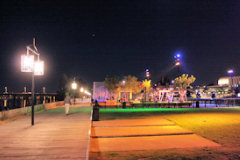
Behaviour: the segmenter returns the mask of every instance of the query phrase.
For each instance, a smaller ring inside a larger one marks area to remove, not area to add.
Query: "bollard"
[[[196,101],[196,108],[199,108],[199,101]]]
[[[95,105],[93,108],[92,121],[99,121],[99,107]]]
[[[126,102],[123,102],[122,104],[122,108],[125,109],[126,109]]]

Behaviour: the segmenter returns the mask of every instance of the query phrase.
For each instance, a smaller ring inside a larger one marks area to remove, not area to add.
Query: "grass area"
[[[163,115],[176,114],[199,113],[233,113],[240,114],[240,108],[235,108],[237,107],[233,108],[147,108],[119,109],[100,109],[100,120],[120,119],[129,119],[142,118],[146,117],[151,116]]]
[[[124,119],[149,118],[154,117],[165,118],[176,123],[178,125],[186,129],[192,130],[195,133],[201,136],[218,143],[221,144],[221,147],[212,147],[185,149],[172,149],[149,151],[142,151],[120,152],[112,152],[90,153],[90,159],[103,159],[122,160],[126,159],[131,160],[145,160],[168,159],[193,159],[191,160],[200,159],[240,159],[240,108],[198,108],[200,109],[192,108],[180,108],[176,109],[168,108],[146,108],[142,109],[100,109],[100,116],[101,120],[120,119]]]

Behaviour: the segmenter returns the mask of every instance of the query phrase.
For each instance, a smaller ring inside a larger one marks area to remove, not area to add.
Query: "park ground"
[[[90,159],[94,160],[94,159],[131,160],[145,160],[168,159],[227,159],[240,159],[240,108],[203,108],[199,109],[193,108],[187,109],[189,108],[170,109],[172,108],[153,108],[155,109],[147,108],[142,109],[100,109],[100,120],[132,119],[164,118],[175,123],[182,128],[190,130],[194,133],[200,136],[217,143],[221,145],[220,147],[214,147],[186,148],[182,149],[178,148],[158,150],[138,151],[105,152],[90,153]]]

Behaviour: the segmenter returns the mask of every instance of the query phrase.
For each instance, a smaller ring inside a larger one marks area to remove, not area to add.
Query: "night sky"
[[[13,1],[9,0],[0,0],[0,91],[4,91],[4,86],[8,86],[8,91],[23,91],[23,86],[27,86],[30,91],[31,82],[31,78],[30,74],[20,72],[20,56],[26,53],[25,45],[32,44],[32,38],[36,36],[36,44],[46,67],[44,76],[36,78],[36,84],[38,89],[46,85],[47,92],[55,92],[61,75],[65,73],[70,77],[78,76],[84,79],[92,86],[92,81],[103,81],[106,75],[115,75],[122,76],[130,74],[137,76],[141,81],[144,77],[145,68],[149,68],[153,81],[157,81],[162,74],[174,79],[177,73],[176,68],[170,69],[173,65],[174,59],[173,57],[176,52],[182,52],[183,64],[180,72],[192,74],[198,79],[194,84],[206,85],[210,83],[216,83],[218,78],[222,76],[227,76],[227,70],[231,68],[235,70],[235,75],[238,74],[240,57],[240,1],[234,0],[198,0],[138,0],[134,1],[114,0],[88,0],[72,1],[50,0],[32,1],[17,0]]]

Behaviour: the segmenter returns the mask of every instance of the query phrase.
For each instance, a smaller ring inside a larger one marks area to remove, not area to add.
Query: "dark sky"
[[[170,70],[174,60],[173,56],[177,52],[181,52],[183,57],[183,65],[181,68],[181,72],[192,74],[197,78],[196,84],[208,84],[214,82],[216,83],[218,78],[222,76],[226,76],[227,69],[233,68],[237,75],[240,68],[239,62],[240,58],[240,2],[236,0],[198,0],[138,0],[134,1],[114,0],[82,0],[76,1],[46,0],[36,1],[30,0],[26,1],[22,0],[0,0],[0,90],[2,93],[4,86],[8,86],[9,91],[22,91],[25,84],[30,91],[31,75],[20,72],[20,56],[26,52],[25,46],[32,43],[32,38],[36,36],[36,43],[42,58],[45,62],[45,76],[36,78],[36,84],[38,88],[46,86],[47,91],[56,91],[60,77],[64,72],[70,77],[78,76],[87,80],[90,86],[95,81],[103,81],[106,75],[117,75],[121,76],[131,74],[136,76],[140,79],[144,79],[144,69],[149,68],[154,81],[164,74],[173,79],[176,74],[176,68]]]

